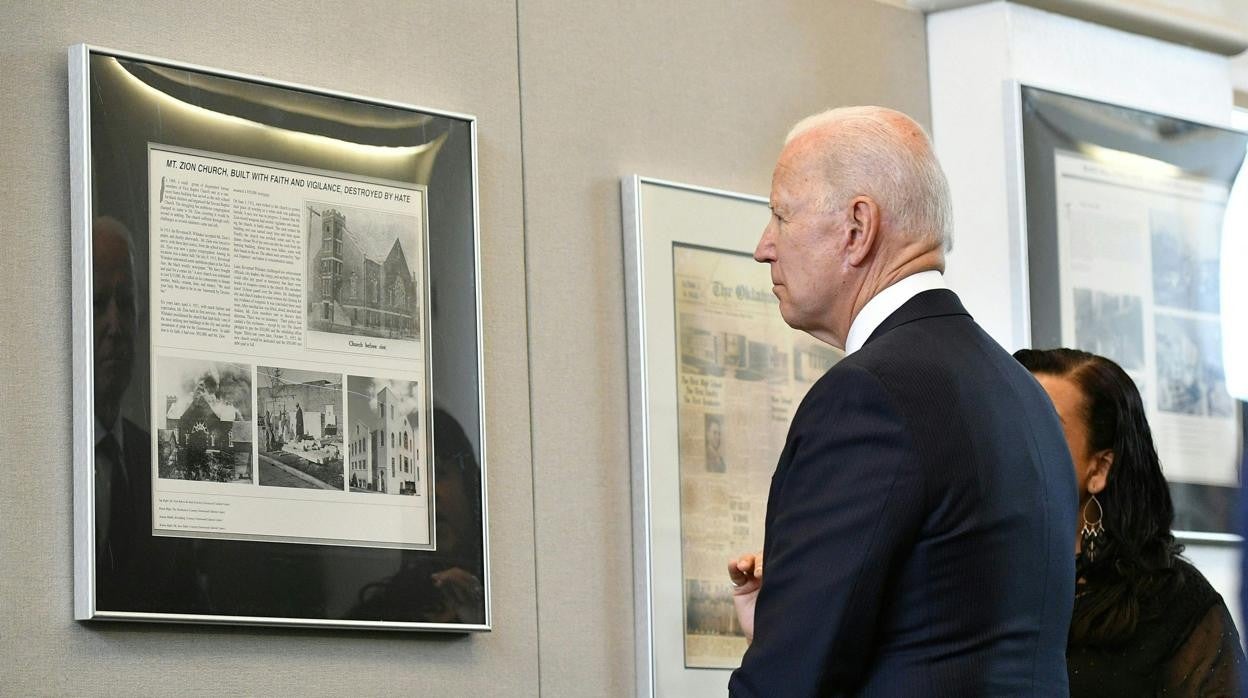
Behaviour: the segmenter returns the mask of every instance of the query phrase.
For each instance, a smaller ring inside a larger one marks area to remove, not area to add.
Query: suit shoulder
[[[852,355],[834,365],[815,382],[800,403],[794,418],[794,426],[798,426],[804,417],[810,416],[821,419],[831,413],[845,413],[850,414],[867,410],[897,413],[893,394],[872,368],[852,361]]]
[[[917,375],[931,374],[941,360],[940,358],[898,350],[906,345],[887,342],[882,338],[845,357],[831,368],[811,389],[812,394],[816,390],[840,394],[850,390],[869,392],[886,399],[901,399],[905,384],[912,383]]]
[[[857,353],[844,358],[827,370],[811,387],[809,393],[829,396],[842,394],[847,388],[870,389],[883,390],[883,385],[872,364],[857,361]]]
[[[925,318],[897,327],[879,337],[848,357],[876,375],[886,386],[932,386],[939,383],[949,387],[969,381],[990,384],[1008,383],[1013,385],[1034,383],[1026,370],[1007,351],[967,315]]]

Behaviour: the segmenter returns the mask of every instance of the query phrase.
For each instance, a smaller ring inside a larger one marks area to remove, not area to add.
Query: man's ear
[[[1107,483],[1108,476],[1113,466],[1114,454],[1112,450],[1106,449],[1094,455],[1094,461],[1090,469],[1087,484],[1088,493],[1095,495],[1103,491]]]
[[[849,206],[848,236],[846,247],[846,259],[851,266],[861,266],[869,259],[877,244],[880,226],[880,208],[874,200],[866,196],[857,196],[850,201]]]

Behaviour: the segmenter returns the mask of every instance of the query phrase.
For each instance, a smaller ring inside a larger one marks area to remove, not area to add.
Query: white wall
[[[948,261],[947,279],[982,326],[1010,351],[1030,344],[1024,230],[1022,222],[1019,145],[1012,93],[1016,82],[1217,125],[1230,125],[1232,102],[1230,61],[1225,57],[1002,1],[935,13],[927,17],[933,134],[937,152],[950,180],[955,214],[955,244]],[[1187,555],[1222,594],[1235,617],[1239,619],[1239,554],[1236,548],[1190,544]]]

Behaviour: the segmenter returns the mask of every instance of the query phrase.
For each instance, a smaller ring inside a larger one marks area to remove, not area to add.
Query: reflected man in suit
[[[1038,383],[974,322],[942,277],[951,224],[948,188],[927,136],[916,122],[900,113],[873,106],[828,111],[800,122],[789,135],[773,175],[770,218],[754,254],[768,266],[785,322],[847,353],[815,383],[796,411],[769,492],[764,545],[767,573],[761,577],[761,557],[745,556],[729,565],[739,619],[752,642],[729,684],[732,696],[1047,696],[1067,694],[1065,648],[1074,590],[1068,538],[1076,517],[1074,470],[1055,411]]]
[[[114,218],[102,215],[93,224],[93,321],[95,436],[95,544],[98,600],[113,602],[123,591],[118,576],[132,565],[134,533],[142,523],[138,518],[134,489],[140,473],[133,472],[126,454],[137,446],[134,442],[145,437],[137,426],[122,417],[121,404],[130,383],[137,331],[137,291],[130,233],[126,227]]]
[[[142,391],[130,390],[138,329],[138,295],[131,233],[123,223],[109,216],[100,216],[93,222],[92,239],[93,271],[93,332],[95,435],[95,562],[96,604],[100,610],[150,611],[193,611],[189,601],[194,595],[190,580],[192,573],[187,560],[188,546],[182,541],[152,538],[150,432],[122,415],[126,397],[142,402]]]

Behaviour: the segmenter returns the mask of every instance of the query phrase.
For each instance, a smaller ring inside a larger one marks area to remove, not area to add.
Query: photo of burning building
[[[242,364],[162,356],[158,362],[155,390],[164,397],[163,414],[158,420],[158,474],[160,478],[251,484],[253,471],[252,452],[254,432],[251,417],[251,367]]]
[[[418,261],[419,220],[413,217],[370,210],[310,203],[308,207],[308,277],[307,317],[309,330],[363,336],[412,340],[420,339],[420,317]]]

